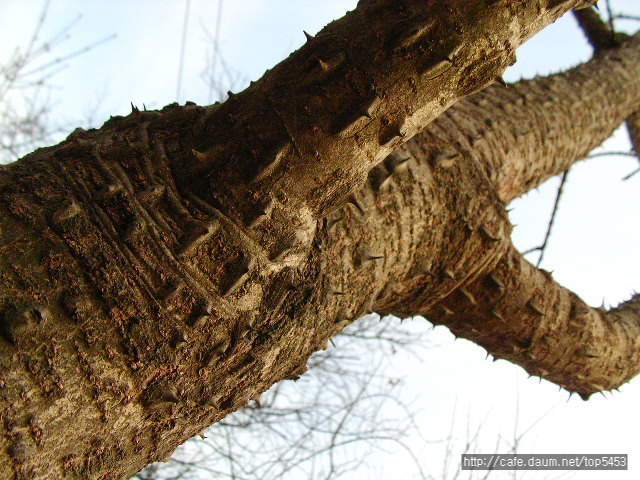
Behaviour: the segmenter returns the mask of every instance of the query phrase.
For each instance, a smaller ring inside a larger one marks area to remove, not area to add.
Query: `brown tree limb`
[[[428,143],[436,130],[441,138],[485,166],[487,175],[496,183],[500,198],[507,203],[540,185],[548,179],[565,171],[578,160],[586,158],[591,151],[611,135],[621,122],[616,123],[621,113],[632,111],[638,104],[639,85],[637,79],[636,52],[640,41],[637,35],[621,49],[603,53],[586,64],[556,75],[518,82],[506,89],[495,85],[480,93],[461,100],[418,135],[413,142]]]
[[[466,301],[452,295],[434,308],[419,313],[450,328],[453,333],[478,343],[496,358],[503,358],[521,366],[531,375],[539,376],[559,385],[571,392],[577,392],[585,400],[594,393],[618,388],[640,372],[640,294],[610,310],[590,307],[573,293],[557,284],[548,272],[535,268],[512,246],[495,268],[473,282],[464,286]]]
[[[597,54],[609,49],[618,47],[628,36],[624,34],[613,31],[613,24],[607,25],[596,12],[590,9],[583,9],[573,12],[578,23],[594,50]],[[633,151],[640,161],[640,112],[635,112],[626,119],[626,125]]]
[[[475,194],[475,206],[466,202],[467,194],[461,185],[478,184],[477,176],[495,184],[502,200],[510,200],[537,186],[552,172],[559,173],[586,156],[589,151],[610,135],[629,113],[637,109],[640,97],[639,62],[640,34],[615,51],[604,53],[588,63],[566,72],[546,78],[520,82],[507,90],[493,87],[459,103],[437,119],[403,148],[399,155],[411,159],[412,184],[419,183],[418,164],[430,163],[434,170],[429,180],[457,196],[441,208],[431,197],[429,208],[447,211],[452,217],[448,222],[452,226],[439,241],[434,241],[427,232],[414,248],[411,270],[396,276],[387,290],[393,291],[392,302],[377,304],[375,311],[397,313],[402,316],[421,314],[433,321],[449,326],[454,333],[481,344],[497,357],[506,358],[586,398],[594,392],[616,388],[637,374],[640,369],[637,339],[640,327],[637,296],[616,309],[608,311],[588,307],[574,294],[555,283],[549,274],[530,265],[495,230],[478,223],[478,214],[490,219],[489,205],[499,206],[499,201]],[[464,266],[469,248],[473,257],[482,258],[482,251],[474,249],[475,241],[493,242],[496,248],[475,272]],[[528,142],[520,129],[536,138],[537,142]],[[447,186],[448,178],[462,179],[459,183]],[[487,121],[491,121],[492,137],[486,134]],[[481,138],[491,138],[491,144],[480,143]],[[548,353],[554,344],[561,350]],[[411,209],[405,205],[396,215]],[[493,254],[505,251],[501,260]],[[434,252],[433,244],[445,245]],[[503,226],[504,233],[511,229],[508,224]],[[547,135],[551,131],[563,133],[558,135]],[[377,172],[372,178],[385,178]],[[620,311],[626,312],[622,323]]]

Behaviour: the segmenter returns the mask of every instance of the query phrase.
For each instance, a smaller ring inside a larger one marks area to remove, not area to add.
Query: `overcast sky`
[[[152,0],[71,1],[53,0],[40,38],[47,39],[74,21],[69,39],[56,48],[55,55],[64,55],[116,34],[113,39],[76,58],[52,78],[53,121],[74,128],[90,115],[98,126],[111,115],[129,113],[130,103],[154,109],[177,100],[208,103],[212,93],[201,76],[211,52],[209,38],[219,35],[220,49],[238,91],[249,80],[254,80],[304,42],[303,29],[312,34],[356,5],[356,0],[227,0],[222,7],[221,30],[216,34],[218,0],[190,0],[186,41],[182,43],[186,1]],[[444,327],[435,328],[432,339],[442,347],[428,350],[419,361],[400,355],[390,368],[394,376],[402,378],[408,396],[413,397],[423,409],[420,419],[425,438],[435,439],[447,436],[454,405],[460,415],[459,425],[464,428],[468,411],[473,422],[485,421],[486,453],[492,453],[497,435],[508,435],[517,409],[522,430],[551,409],[547,417],[526,437],[523,453],[628,453],[630,471],[599,473],[575,472],[569,479],[640,479],[640,420],[637,412],[640,401],[640,380],[624,386],[619,394],[596,395],[586,403],[546,382],[527,378],[523,370],[506,362],[485,360],[485,351],[466,341],[454,341]],[[637,159],[615,156],[585,161],[572,170],[543,267],[554,272],[554,277],[593,305],[615,304],[628,298],[634,289],[640,292],[640,228],[638,216],[640,201],[640,174],[625,182],[620,179],[638,167]],[[506,74],[509,81],[565,69],[589,58],[590,51],[570,16],[560,20],[518,50],[518,62]],[[556,178],[514,203],[515,243],[524,250],[541,243],[552,207]],[[5,62],[15,47],[28,41],[44,2],[35,0],[0,0],[0,61]],[[371,459],[384,465],[377,470],[382,478],[401,478],[397,475],[408,463],[399,455]],[[426,454],[427,472],[443,449],[416,443],[416,449]],[[638,0],[613,0],[617,10],[640,15]],[[629,148],[624,130],[605,146],[606,150],[623,150]],[[184,46],[182,81],[178,92],[180,58]],[[429,328],[428,321],[414,320],[413,328]],[[539,472],[531,472],[522,478],[543,478]],[[634,23],[619,24],[633,30]]]

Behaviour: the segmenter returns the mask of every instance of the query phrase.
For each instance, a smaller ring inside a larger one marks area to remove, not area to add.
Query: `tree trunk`
[[[446,2],[361,1],[357,10],[331,25],[249,89],[217,107],[170,106],[159,112],[139,112],[109,121],[99,130],[73,133],[64,143],[37,152],[0,172],[0,327],[1,339],[0,402],[4,431],[0,470],[6,478],[128,478],[147,463],[166,458],[180,443],[254,398],[278,380],[300,376],[309,355],[352,320],[369,311],[422,313],[582,395],[618,385],[637,372],[637,300],[607,315],[592,310],[524,262],[511,246],[504,203],[576,161],[637,108],[639,68],[637,40],[573,73],[527,84],[512,92],[493,89],[455,107],[401,154],[388,154],[459,98],[490,84],[513,59],[514,47],[571,7],[592,2],[564,1],[512,3],[461,0]],[[532,121],[528,131],[515,134],[513,118]],[[586,84],[585,77],[596,78],[590,92],[570,93]],[[538,157],[524,157],[537,148]]]

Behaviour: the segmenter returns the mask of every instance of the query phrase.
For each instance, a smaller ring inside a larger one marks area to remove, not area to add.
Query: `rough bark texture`
[[[434,134],[431,156],[411,159],[388,153],[460,97],[488,85],[512,60],[515,47],[542,26],[583,1],[547,2],[387,2],[361,2],[357,10],[331,25],[252,87],[218,107],[170,106],[159,112],[134,112],[126,118],[114,118],[97,131],[76,132],[59,146],[42,149],[0,172],[0,352],[0,411],[4,431],[0,470],[5,478],[128,478],[148,462],[165,458],[184,440],[256,397],[276,381],[303,373],[308,356],[348,323],[369,310],[427,313],[437,320],[455,314],[466,321],[450,323],[473,338],[475,321],[488,313],[492,293],[478,287],[493,272],[501,273],[505,292],[522,292],[495,298],[514,319],[527,307],[532,313],[503,331],[504,344],[484,342],[499,353],[511,338],[530,340],[535,358],[546,351],[534,340],[535,320],[554,308],[526,295],[558,288],[521,261],[510,245],[504,201],[550,174],[549,162],[537,167],[512,166],[518,186],[496,187],[506,166],[494,160],[482,165],[461,148],[482,136],[458,142]],[[558,339],[569,344],[585,332],[601,342],[574,366],[552,364],[548,376],[583,394],[617,385],[637,370],[637,355],[627,359],[606,335],[594,335],[612,319],[577,309],[571,319],[579,328]],[[636,47],[621,52],[609,65],[625,83],[639,78]],[[621,318],[620,345],[637,329],[638,304],[631,302],[610,317]],[[625,372],[609,378],[614,372],[601,353],[612,351]],[[520,351],[511,358],[540,371],[546,363],[533,363]],[[577,301],[561,290],[558,312]],[[632,111],[619,107],[609,120],[619,123]],[[549,100],[562,101],[568,87],[558,87]],[[562,320],[554,317],[542,328],[554,330]],[[597,140],[582,140],[580,149]]]
[[[576,296],[555,283],[548,272],[534,268],[511,246],[507,236],[509,224],[500,225],[500,205],[536,187],[549,177],[565,170],[612,134],[615,128],[638,107],[640,96],[640,36],[636,36],[622,48],[603,54],[587,64],[552,77],[520,82],[507,89],[496,86],[456,104],[413,139],[399,153],[410,165],[431,163],[433,170],[428,203],[393,213],[407,217],[438,206],[434,199],[441,186],[453,197],[443,210],[452,215],[443,230],[432,224],[442,213],[433,211],[411,225],[429,224],[429,235],[445,234],[443,238],[418,241],[408,265],[413,265],[413,274],[393,276],[391,302],[376,304],[374,310],[406,316],[422,314],[434,322],[447,325],[454,333],[479,343],[497,358],[506,358],[524,368],[533,375],[540,375],[586,398],[592,393],[617,387],[636,375],[640,368],[638,295],[610,312],[589,307]],[[414,166],[411,179],[403,182],[403,189],[424,183]],[[386,178],[380,166],[370,173],[371,179]],[[478,250],[482,243],[494,244],[491,252]],[[467,254],[478,260],[471,269],[467,263]],[[390,243],[402,241],[398,234]],[[467,173],[472,167],[477,171],[472,175]]]
[[[580,26],[596,54],[606,50],[619,47],[628,37],[626,34],[613,32],[594,10],[587,9],[584,9],[573,12]],[[633,152],[640,158],[640,112],[635,112],[629,116],[625,122],[631,143]]]

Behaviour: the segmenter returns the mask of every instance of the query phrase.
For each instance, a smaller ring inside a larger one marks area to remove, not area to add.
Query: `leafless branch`
[[[7,163],[44,144],[52,142],[54,137],[68,130],[52,122],[50,117],[54,103],[53,96],[54,87],[51,82],[53,77],[68,66],[69,61],[116,37],[112,36],[101,39],[83,47],[61,55],[56,54],[64,43],[71,38],[71,29],[80,21],[81,16],[76,17],[56,33],[47,39],[41,39],[43,26],[46,22],[51,1],[46,1],[27,44],[24,48],[16,47],[10,57],[0,68],[0,163]]]

